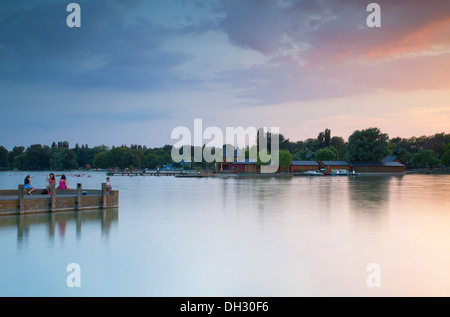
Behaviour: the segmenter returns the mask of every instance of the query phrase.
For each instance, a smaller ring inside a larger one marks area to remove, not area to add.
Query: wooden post
[[[51,194],[51,211],[54,211],[56,208],[56,188],[55,184],[51,184],[50,186]]]
[[[82,213],[77,213],[76,216],[76,235],[78,239],[81,235],[81,225],[82,221],[81,216]]]
[[[54,238],[55,234],[56,222],[56,218],[55,214],[51,213],[50,215],[49,228],[49,236],[52,238]]]
[[[18,186],[18,190],[19,208],[19,213],[24,213],[24,198],[25,192],[23,183]]]
[[[83,184],[79,183],[77,185],[77,191],[76,206],[77,210],[80,210],[82,206],[82,185]]]
[[[24,219],[25,216],[21,214],[19,217],[18,224],[18,240],[21,241],[23,240],[24,230],[25,226]]]
[[[105,209],[103,209],[102,212],[102,219],[101,224],[102,232],[103,232],[107,231],[105,229],[107,225],[107,212],[109,212]]]
[[[106,208],[107,204],[107,194],[106,183],[102,183],[102,189],[101,187],[102,193],[102,207],[105,208]]]

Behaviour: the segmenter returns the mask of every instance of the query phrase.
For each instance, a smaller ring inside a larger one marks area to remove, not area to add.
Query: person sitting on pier
[[[56,185],[56,179],[54,174],[52,173],[51,173],[48,175],[50,176],[45,179],[49,182],[48,183],[46,188],[48,193],[52,192],[51,191],[51,185],[54,184]]]
[[[107,195],[110,195],[110,193],[112,189],[111,180],[110,182],[110,177],[107,177],[106,180],[106,187]]]
[[[67,186],[67,183],[66,176],[63,174],[60,179],[59,184],[59,189],[62,190],[67,189],[71,189],[71,188]]]
[[[31,179],[30,175],[27,175],[24,181],[24,188],[29,191],[26,193],[29,195],[33,194],[32,193],[36,188],[31,185]]]

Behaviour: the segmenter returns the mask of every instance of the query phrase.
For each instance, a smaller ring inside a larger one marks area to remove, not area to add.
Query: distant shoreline
[[[72,174],[89,173],[106,173],[123,174],[123,176],[151,176],[158,173],[155,171],[139,171],[117,171],[97,170],[93,169],[89,170],[19,170],[1,169],[0,172],[21,172],[19,173],[28,172],[32,173],[47,172]],[[284,172],[278,173],[237,173],[214,173],[208,170],[204,170],[203,172],[207,172],[209,177],[219,177],[223,178],[232,177],[238,177],[242,178],[247,177],[285,177],[294,176],[294,173],[288,173]],[[450,175],[450,168],[435,168],[437,169],[407,170],[403,173],[360,173],[360,176],[369,175],[410,175],[414,174],[423,175]],[[196,171],[167,170],[158,172],[160,175],[169,174],[183,174],[196,173]]]

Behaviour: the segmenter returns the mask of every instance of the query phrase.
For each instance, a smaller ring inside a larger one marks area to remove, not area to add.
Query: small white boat
[[[333,169],[332,169],[330,174],[329,172],[329,175],[336,176],[347,176],[351,173],[345,169]]]
[[[361,174],[354,171],[350,172],[348,170],[344,169],[337,169],[335,170],[333,169],[330,175],[335,176],[356,176]]]
[[[323,173],[319,171],[307,171],[303,173],[294,173],[294,175],[299,176],[324,176],[324,173]]]

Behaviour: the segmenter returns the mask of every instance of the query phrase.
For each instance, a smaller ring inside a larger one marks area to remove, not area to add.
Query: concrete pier
[[[72,189],[58,190],[53,183],[49,194],[42,194],[45,189],[37,189],[29,196],[23,185],[19,185],[17,190],[0,190],[0,215],[22,214],[67,211],[76,210],[117,208],[119,204],[119,192],[116,190],[111,191],[110,195],[107,194],[105,184],[98,190],[94,190],[90,189],[86,190],[82,190],[82,184],[77,184],[76,189]]]

